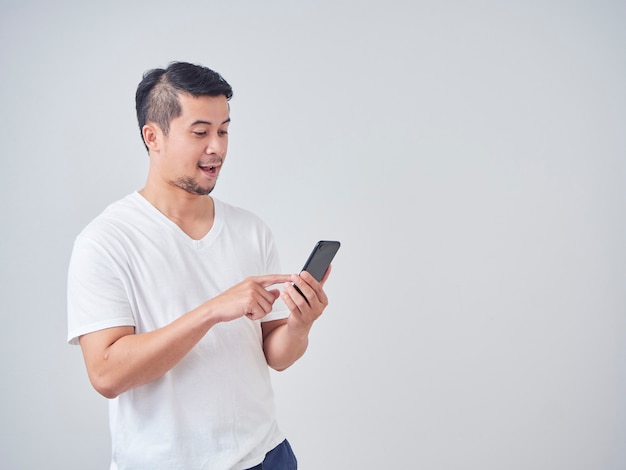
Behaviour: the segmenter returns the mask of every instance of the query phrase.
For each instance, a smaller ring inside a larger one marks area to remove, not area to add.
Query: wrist
[[[198,309],[200,313],[203,324],[210,329],[217,324],[226,321],[220,313],[219,309],[216,309],[214,303],[210,300],[200,306]]]
[[[289,321],[287,324],[287,332],[289,336],[295,339],[300,340],[308,340],[309,333],[312,326],[312,324],[309,325],[302,322],[298,322]]]

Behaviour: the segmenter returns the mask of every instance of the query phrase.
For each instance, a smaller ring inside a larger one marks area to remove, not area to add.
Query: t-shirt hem
[[[268,448],[262,456],[240,462],[235,468],[241,470],[245,470],[256,466],[262,463],[268,453],[283,442],[286,438],[281,432],[269,444]]]
[[[285,312],[281,312],[271,313],[267,315],[260,320],[262,323],[271,321],[284,319],[288,318],[288,317],[290,313],[289,311]]]

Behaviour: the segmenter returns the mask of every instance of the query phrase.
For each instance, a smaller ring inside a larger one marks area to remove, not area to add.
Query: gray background
[[[331,305],[313,330],[308,354],[289,371],[273,375],[282,425],[299,455],[302,470],[337,469],[622,469],[626,467],[626,194],[626,7],[624,1],[332,1],[126,2],[4,0],[0,6],[1,278],[0,306],[3,317],[1,354],[0,467],[8,469],[106,469],[110,456],[105,400],[89,386],[79,349],[66,345],[65,278],[72,242],[77,232],[109,203],[144,185],[147,161],[134,118],[134,90],[144,71],[176,59],[198,62],[219,70],[233,85],[231,148],[215,197],[257,212],[275,231],[285,272],[298,271],[316,239],[340,239],[343,244],[327,287]]]

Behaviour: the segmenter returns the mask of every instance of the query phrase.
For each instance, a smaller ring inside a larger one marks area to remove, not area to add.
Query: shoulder
[[[141,196],[135,192],[111,204],[107,207],[81,230],[77,237],[77,240],[90,240],[94,242],[100,242],[117,238],[139,224],[146,218],[146,208],[142,206]]]
[[[236,241],[242,246],[251,246],[262,252],[273,249],[274,241],[274,236],[272,231],[268,224],[257,215],[249,210],[213,199],[215,200],[215,209],[216,223],[220,228],[220,233],[228,240]]]
[[[225,222],[229,224],[244,224],[248,226],[253,225],[260,227],[267,228],[266,223],[257,215],[249,210],[241,207],[226,203],[213,197],[216,216],[222,217]]]

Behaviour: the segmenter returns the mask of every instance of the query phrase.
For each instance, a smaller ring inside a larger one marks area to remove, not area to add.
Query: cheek
[[[168,151],[169,159],[179,163],[180,164],[184,162],[189,162],[193,161],[197,163],[199,157],[202,153],[204,148],[201,143],[187,140],[180,140],[171,142]]]

